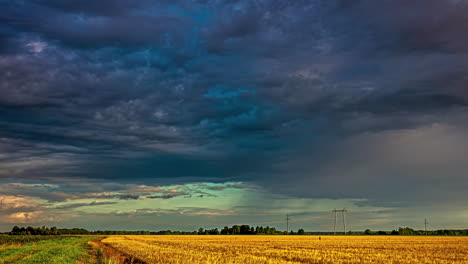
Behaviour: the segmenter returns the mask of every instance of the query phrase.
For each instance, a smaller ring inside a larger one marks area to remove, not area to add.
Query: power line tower
[[[286,232],[287,230],[286,234],[289,234],[289,221],[290,219],[288,213],[286,216],[286,227],[287,225]]]
[[[344,235],[346,235],[346,215],[345,217],[347,210],[344,208],[340,210],[335,209],[332,211],[334,214],[334,235],[336,235],[337,216],[338,213],[341,213],[342,215],[342,220],[344,231]]]
[[[425,235],[427,235],[427,226],[428,222],[426,218],[424,219],[425,231]]]
[[[334,216],[334,235],[336,235],[336,231],[337,217],[337,210],[335,209],[333,210]]]

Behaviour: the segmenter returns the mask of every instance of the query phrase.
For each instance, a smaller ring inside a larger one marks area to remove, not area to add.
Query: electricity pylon
[[[335,209],[332,211],[334,214],[334,235],[336,235],[336,230],[337,218],[337,214],[340,213],[342,214],[342,219],[344,231],[344,235],[346,235],[346,217],[345,217],[347,210],[344,208],[340,210]]]

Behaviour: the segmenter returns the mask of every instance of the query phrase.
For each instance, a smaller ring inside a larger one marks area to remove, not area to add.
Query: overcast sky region
[[[426,217],[431,228],[468,228],[468,1],[464,0],[242,0],[140,1],[120,0],[0,0],[0,232],[10,230],[13,225],[32,226],[82,227],[87,229],[144,230],[192,230],[238,224],[273,226],[284,231],[286,214],[290,214],[292,230],[303,228],[307,231],[329,231],[333,229],[332,209],[348,208],[349,230],[390,230],[406,226],[423,230]]]

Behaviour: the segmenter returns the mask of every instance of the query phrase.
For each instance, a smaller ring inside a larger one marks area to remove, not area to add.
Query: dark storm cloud
[[[161,42],[161,35],[168,32],[182,33],[184,29],[190,27],[189,22],[185,17],[173,15],[169,13],[158,13],[159,7],[148,2],[131,3],[127,1],[111,4],[103,2],[94,3],[90,0],[86,3],[80,2],[64,3],[57,1],[25,1],[21,2],[8,2],[3,4],[4,10],[0,19],[7,25],[13,26],[19,31],[30,33],[37,33],[50,39],[78,47],[87,48],[102,47],[106,45],[133,45],[137,46]],[[183,36],[175,35],[174,39],[178,40]]]
[[[171,195],[166,195],[150,196],[149,196],[145,198],[152,199],[169,199],[174,198],[180,196],[179,194],[169,194]],[[185,195],[184,193],[183,195]]]
[[[82,207],[94,206],[105,205],[109,205],[116,204],[116,202],[104,201],[94,201],[90,203],[77,203],[67,204],[55,207],[57,209],[72,209]]]
[[[86,13],[96,15],[115,15],[124,14],[134,9],[144,7],[150,3],[150,1],[131,1],[119,0],[93,1],[69,1],[65,2],[57,0],[34,0],[30,3],[39,5],[57,9],[67,13]]]
[[[359,21],[359,25],[368,26],[370,30],[374,33],[373,37],[380,39],[384,38],[383,42],[388,44],[377,46],[378,48],[387,47],[388,50],[398,52],[431,52],[466,53],[468,50],[468,39],[464,33],[467,28],[463,26],[467,19],[465,14],[468,9],[466,1],[443,1],[431,0],[427,1],[419,0],[408,2],[402,0],[392,1],[387,1],[380,3],[373,1],[364,0],[349,8],[353,10],[354,14],[353,18]],[[363,15],[369,15],[366,19]]]
[[[409,156],[408,161],[394,161],[388,156],[381,156],[384,161],[372,160],[373,146],[384,140],[396,140],[391,131],[418,131],[427,136],[427,141],[447,138],[445,133],[455,133],[459,141],[464,142],[463,132],[468,130],[459,123],[466,117],[468,69],[467,1],[402,1],[282,1],[278,0],[238,1],[63,1],[54,0],[0,1],[0,177],[8,179],[73,181],[79,178],[89,181],[104,179],[119,182],[164,183],[245,181],[257,183],[277,192],[287,191],[300,196],[311,196],[303,187],[311,184],[327,186],[312,195],[323,197],[355,197],[365,192],[368,182],[376,184],[372,175],[381,174],[379,181],[391,183],[390,178],[402,180],[409,174],[414,175],[413,184],[425,177],[428,168]],[[465,168],[462,162],[438,164],[438,174],[451,167],[445,189],[465,183],[458,175]],[[81,195],[80,186],[71,185],[67,190],[40,196],[48,200],[63,201]],[[334,192],[331,180],[335,177],[349,183],[352,188]],[[364,159],[348,162],[340,153],[354,154],[361,146]],[[109,198],[139,200],[143,194],[123,193]],[[425,193],[437,190],[437,179],[424,186]],[[390,173],[387,160],[405,169]],[[403,188],[407,200],[420,193]],[[209,186],[212,191],[243,186]],[[379,200],[382,193],[376,190],[367,193]],[[172,198],[164,192],[148,198]],[[459,152],[447,150],[447,157],[458,157]],[[369,162],[375,165],[369,170],[363,169]],[[458,144],[444,140],[446,147]],[[285,175],[298,181],[285,181]],[[341,168],[334,170],[333,164],[341,164]],[[424,161],[444,160],[432,157]],[[348,169],[354,172],[342,177]]]

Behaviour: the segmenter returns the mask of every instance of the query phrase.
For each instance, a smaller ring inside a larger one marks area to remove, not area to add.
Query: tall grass
[[[68,236],[48,235],[35,236],[29,235],[0,235],[0,245],[5,244],[22,244],[31,242],[35,242],[44,240],[57,239],[62,239],[67,237]]]

